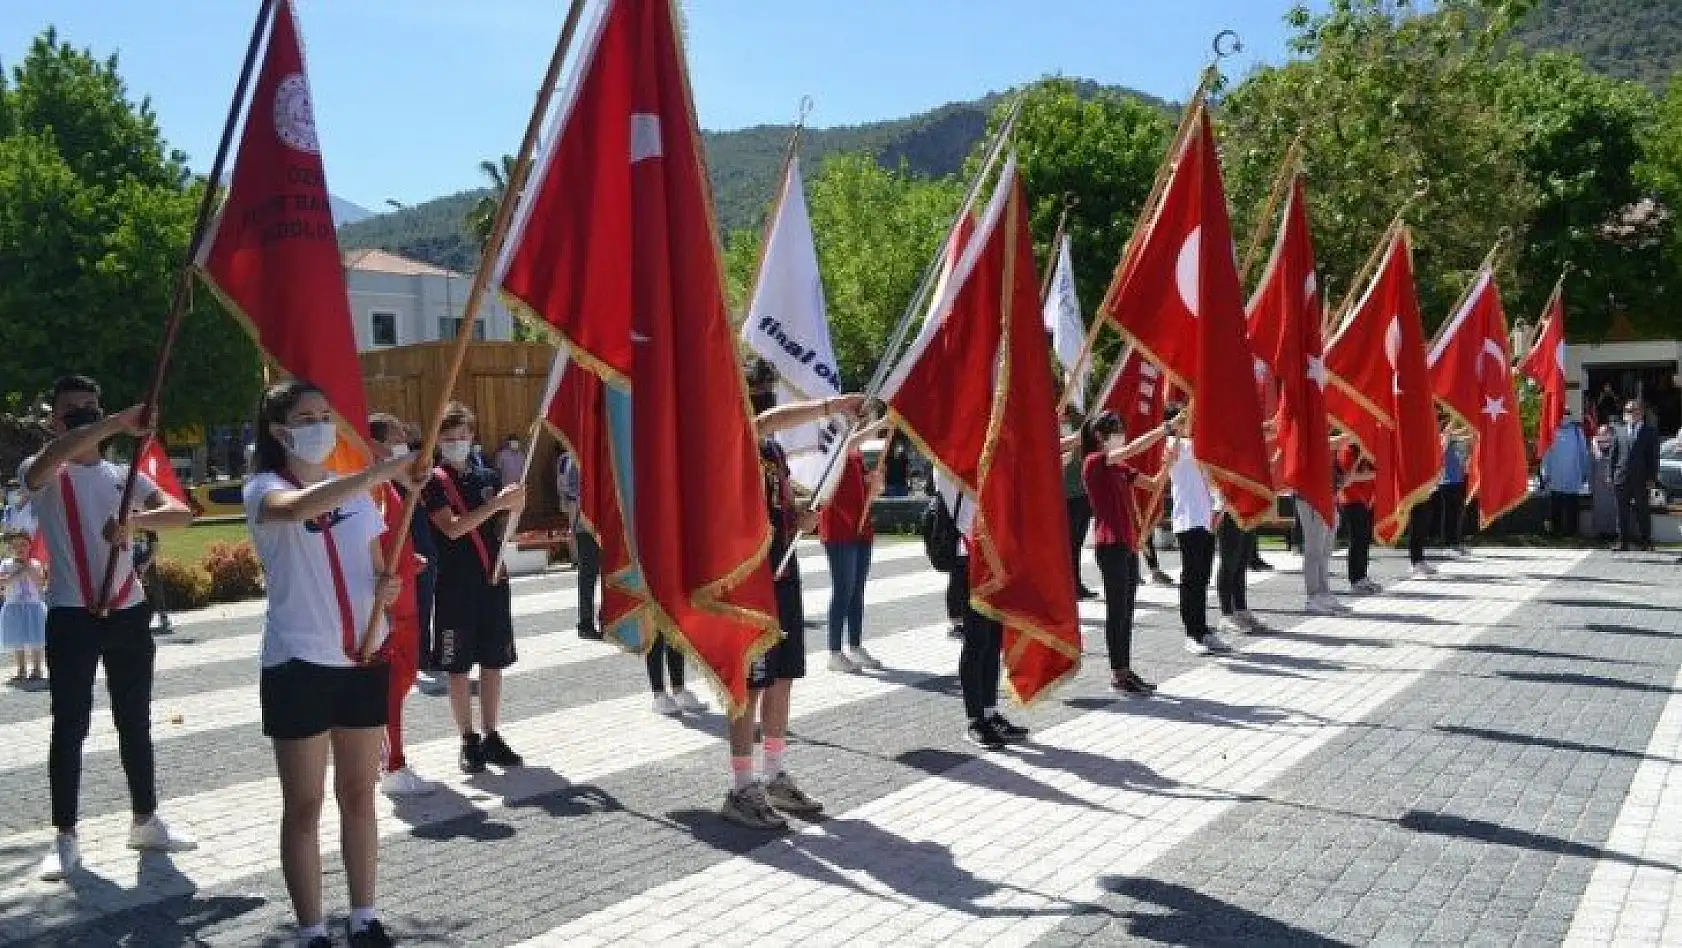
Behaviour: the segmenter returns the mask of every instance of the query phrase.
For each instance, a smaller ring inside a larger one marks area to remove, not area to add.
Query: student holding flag
[[[1155,490],[1167,475],[1161,470],[1153,477],[1143,477],[1127,460],[1150,449],[1169,432],[1166,425],[1128,444],[1121,417],[1107,410],[1087,425],[1094,449],[1083,460],[1083,477],[1096,523],[1095,554],[1104,582],[1106,611],[1105,634],[1112,672],[1112,688],[1127,694],[1144,696],[1153,693],[1156,687],[1136,674],[1131,667],[1132,630],[1136,588],[1139,584],[1137,548],[1140,524],[1136,522],[1136,502],[1132,492],[1142,479],[1146,487]]]
[[[509,578],[495,576],[495,548],[501,543],[501,514],[518,517],[526,496],[523,485],[503,485],[495,471],[472,462],[476,416],[463,404],[453,403],[445,411],[437,445],[443,463],[436,469],[421,499],[436,533],[440,557],[435,606],[437,665],[449,675],[449,696],[452,714],[461,736],[460,767],[464,774],[482,773],[488,764],[503,768],[519,767],[524,763],[498,732],[503,671],[516,661]],[[474,727],[470,674],[476,665],[480,669],[479,687],[481,735]]]
[[[118,504],[127,469],[103,460],[101,444],[120,433],[143,437],[150,433],[142,405],[106,417],[100,405],[100,385],[90,378],[71,375],[56,380],[50,398],[52,440],[20,466],[19,479],[30,498],[52,567],[47,590],[46,661],[51,694],[52,722],[48,768],[55,842],[38,869],[42,880],[61,881],[81,865],[76,833],[83,744],[90,724],[96,675],[103,663],[134,818],[128,841],[130,848],[170,852],[194,848],[197,843],[166,826],[156,815],[157,797],[150,726],[153,667],[156,647],[148,631],[151,615],[134,570],[128,536],[134,531],[186,526],[193,514],[143,475],[136,482],[135,507],[124,530],[118,530]],[[116,556],[116,582],[106,609],[98,608],[98,586],[111,556]]]
[[[264,734],[272,739],[282,792],[281,863],[303,943],[310,946],[327,940],[322,908],[319,827],[328,759],[331,753],[351,914],[348,929],[352,946],[391,944],[374,912],[378,832],[374,798],[388,713],[389,651],[383,647],[374,662],[363,663],[361,636],[372,612],[391,608],[401,593],[401,580],[387,570],[381,539],[387,527],[368,492],[396,479],[415,490],[404,456],[389,457],[353,476],[335,477],[324,465],[340,438],[324,392],[308,381],[292,380],[271,386],[260,401],[255,438],[255,475],[243,488],[247,522],[265,571],[269,597],[262,637],[260,694]],[[387,646],[387,623],[373,624],[376,646]]]

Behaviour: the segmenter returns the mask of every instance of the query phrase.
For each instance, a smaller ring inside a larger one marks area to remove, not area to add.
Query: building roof
[[[344,252],[343,263],[347,270],[352,270],[408,276],[441,276],[460,277],[462,274],[394,253],[378,249],[359,249]]]

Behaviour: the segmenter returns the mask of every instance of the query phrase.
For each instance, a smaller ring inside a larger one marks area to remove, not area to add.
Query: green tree
[[[494,223],[509,181],[513,176],[517,158],[511,155],[503,155],[499,161],[484,160],[479,163],[480,170],[489,182],[490,189],[476,200],[468,212],[466,220],[469,232],[474,235],[481,250],[489,240]]]
[[[1429,179],[1429,192],[1407,215],[1413,228],[1422,302],[1428,324],[1437,325],[1468,283],[1473,271],[1504,227],[1522,243],[1536,194],[1520,156],[1524,141],[1495,104],[1501,32],[1529,6],[1512,0],[1438,0],[1426,14],[1414,0],[1334,0],[1327,12],[1314,16],[1300,6],[1287,17],[1296,32],[1291,45],[1301,58],[1283,66],[1261,68],[1220,96],[1216,115],[1222,120],[1227,177],[1241,247],[1259,222],[1255,219],[1291,140],[1304,129],[1311,210],[1318,255],[1334,301],[1340,300],[1394,213],[1420,179]],[[1512,284],[1510,256],[1505,282]]]
[[[863,387],[878,366],[891,332],[910,301],[924,269],[934,257],[962,197],[962,186],[950,179],[929,180],[881,168],[870,155],[838,155],[826,160],[808,183],[810,212],[826,295],[832,339],[844,380],[852,387]],[[751,229],[737,229],[728,238],[725,259],[732,309],[745,312],[757,271],[761,234]]]
[[[193,182],[181,154],[167,149],[147,102],[130,103],[114,58],[102,61],[61,41],[50,29],[37,38],[0,92],[0,315],[0,374],[9,404],[31,403],[57,374],[77,370],[102,380],[112,405],[139,400],[147,387],[203,184]],[[257,355],[245,332],[202,292],[185,323],[164,399],[164,427],[237,421],[248,416],[260,381]]]
[[[1071,237],[1077,293],[1089,325],[1102,301],[1173,134],[1174,120],[1168,112],[1152,103],[1102,87],[1085,96],[1075,81],[1052,77],[1027,88],[1013,143],[1031,210],[1031,228],[1035,237],[1042,282],[1057,250],[1051,244],[1059,217],[1069,207],[1067,230]],[[1095,360],[1100,371],[1112,361],[1120,344],[1113,333],[1102,336]],[[998,104],[989,120],[989,132],[996,131],[1010,111],[1012,99]],[[979,165],[984,141],[968,164],[972,173]]]
[[[1639,179],[1643,129],[1653,120],[1654,97],[1641,85],[1592,73],[1575,57],[1550,53],[1532,57],[1515,55],[1501,67],[1496,104],[1517,131],[1521,147],[1518,153],[1536,197],[1527,225],[1528,239],[1515,252],[1520,284],[1508,287],[1513,319],[1533,322],[1567,261],[1576,269],[1566,288],[1570,333],[1577,340],[1601,339],[1609,325],[1608,294],[1625,306],[1640,328],[1672,336],[1678,330],[1676,318],[1663,303],[1675,280],[1664,258],[1664,221],[1656,215],[1640,216],[1645,189]]]

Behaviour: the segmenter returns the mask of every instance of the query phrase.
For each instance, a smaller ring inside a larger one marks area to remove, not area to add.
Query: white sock
[[[377,916],[373,907],[353,907],[350,912],[349,923],[349,928],[352,933],[360,932],[368,928],[369,924],[376,920]]]
[[[312,940],[329,936],[325,923],[319,923],[312,926],[299,928],[297,943],[301,948],[306,948]]]

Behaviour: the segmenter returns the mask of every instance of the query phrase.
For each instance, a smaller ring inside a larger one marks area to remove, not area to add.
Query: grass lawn
[[[250,540],[244,521],[213,523],[197,523],[186,528],[166,531],[160,534],[160,554],[189,563],[195,563],[201,561],[208,546],[216,541],[233,542]]]

